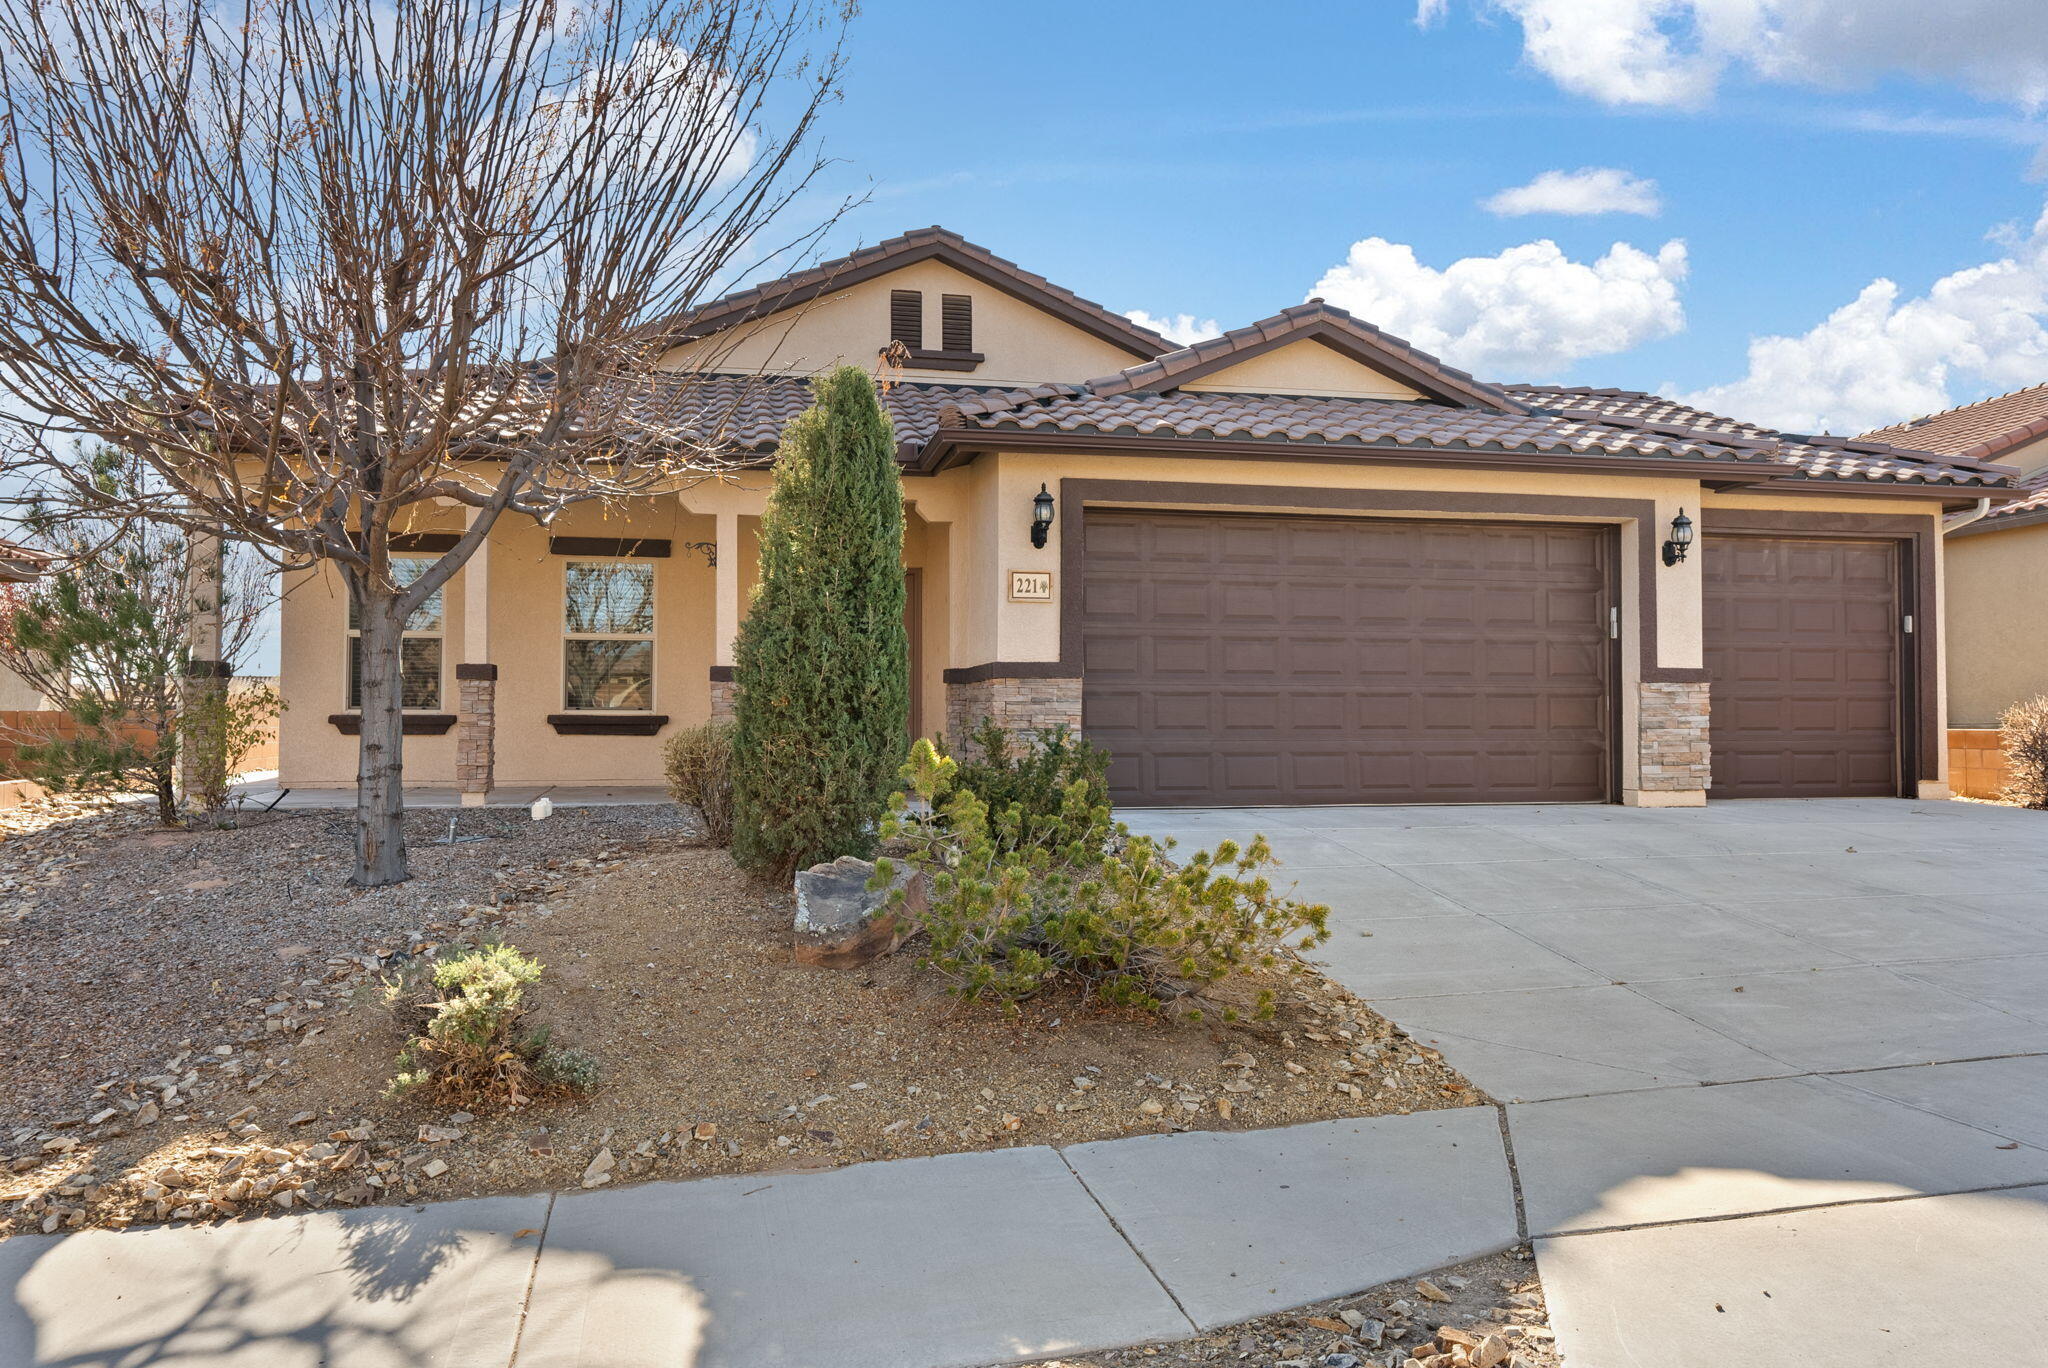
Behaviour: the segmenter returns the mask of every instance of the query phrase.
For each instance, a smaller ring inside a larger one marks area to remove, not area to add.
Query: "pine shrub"
[[[904,627],[903,510],[893,431],[869,376],[856,367],[842,367],[814,381],[814,404],[785,430],[761,527],[759,584],[736,643],[732,853],[741,866],[760,876],[786,879],[798,868],[844,855],[869,856],[905,746],[909,707],[908,642]]]
[[[914,745],[884,830],[892,852],[919,868],[926,877],[926,909],[913,927],[926,938],[920,965],[938,973],[962,999],[994,1002],[1006,1009],[1055,984],[1074,983],[1103,1003],[1199,1021],[1212,1012],[1236,1020],[1240,1009],[1218,1003],[1210,991],[1245,974],[1305,972],[1297,953],[1326,941],[1328,908],[1276,895],[1264,871],[1275,862],[1263,836],[1243,846],[1227,841],[1178,863],[1168,856],[1173,844],[1132,835],[1112,818],[1084,775],[1067,783],[1056,806],[1015,803],[998,813],[960,778],[964,770],[922,738]],[[1254,1016],[1271,1016],[1275,997],[1269,987],[1258,989],[1250,1007]],[[894,875],[893,857],[879,860],[874,887],[885,887]]]
[[[665,745],[665,766],[668,790],[673,801],[696,811],[708,842],[717,847],[731,846],[733,833],[733,783],[732,764],[734,727],[731,722],[716,721],[677,731]]]
[[[1065,723],[1056,724],[1023,742],[990,718],[985,718],[971,735],[973,760],[958,761],[954,785],[971,791],[998,816],[1019,805],[1027,816],[1048,816],[1063,809],[1066,790],[1077,781],[1085,784],[1088,808],[1109,807],[1107,774],[1110,758],[1108,752],[1072,732]],[[1029,823],[1019,822],[1020,832]]]
[[[387,981],[385,999],[409,1026],[419,1032],[398,1058],[398,1072],[387,1089],[393,1095],[423,1095],[438,1103],[472,1110],[517,1105],[550,1092],[586,1092],[596,1085],[596,1061],[584,1052],[552,1046],[547,1027],[524,1027],[523,991],[543,975],[541,962],[505,944],[460,950],[433,964],[429,973],[423,965]]]
[[[2042,695],[2011,705],[2001,717],[2002,739],[2007,775],[2003,796],[2009,801],[2028,808],[2048,809],[2048,695]]]

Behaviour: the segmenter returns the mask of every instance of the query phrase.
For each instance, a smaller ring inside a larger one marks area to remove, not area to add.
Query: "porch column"
[[[741,613],[740,577],[739,516],[738,511],[722,510],[715,513],[716,537],[713,559],[715,579],[714,606],[714,657],[710,672],[710,714],[714,721],[730,721],[734,712],[733,664],[735,646]]]
[[[223,644],[223,543],[218,532],[192,532],[187,541],[186,580],[187,614],[186,638],[188,655],[183,691],[184,707],[189,710],[226,690],[231,666],[221,659]],[[186,745],[179,754],[179,788],[187,800],[222,781],[226,776],[207,772],[225,762],[223,756]]]
[[[490,538],[477,546],[462,570],[464,616],[462,661],[456,665],[458,700],[456,736],[457,779],[463,806],[485,805],[494,781],[495,693],[498,669],[490,659]]]

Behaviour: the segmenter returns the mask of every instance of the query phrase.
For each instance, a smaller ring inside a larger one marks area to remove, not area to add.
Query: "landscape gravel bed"
[[[301,1206],[409,1201],[854,1162],[1023,1144],[1063,1144],[1172,1129],[1253,1127],[1486,1102],[1440,1057],[1313,972],[1271,978],[1281,1006],[1275,1021],[1184,1026],[1051,993],[1011,1017],[951,999],[916,964],[916,943],[859,971],[824,970],[791,961],[791,892],[743,876],[724,851],[701,846],[676,808],[649,805],[562,809],[542,823],[520,810],[418,811],[407,818],[415,879],[391,890],[349,888],[347,814],[331,811],[262,819],[239,831],[161,833],[135,810],[65,811],[0,843],[0,1068],[0,1233],[158,1220],[218,1220]],[[506,939],[547,966],[527,1002],[559,1043],[590,1051],[603,1071],[595,1094],[476,1117],[385,1095],[405,1033],[377,989],[404,960],[487,939]]]
[[[1532,1251],[1523,1246],[1430,1273],[1426,1278],[1397,1280],[1356,1294],[1299,1307],[1176,1341],[1153,1342],[1100,1353],[1040,1360],[1040,1368],[1199,1368],[1210,1364],[1246,1368],[1561,1368]]]

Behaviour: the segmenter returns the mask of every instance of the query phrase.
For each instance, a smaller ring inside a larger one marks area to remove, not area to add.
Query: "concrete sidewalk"
[[[1517,1239],[1514,1198],[1495,1108],[1463,1109],[1230,1134],[1198,1133],[874,1163],[824,1172],[709,1179],[596,1192],[325,1213],[208,1227],[17,1237],[0,1243],[0,1363],[9,1368],[115,1368],[171,1362],[187,1368],[506,1368],[707,1368],[943,1368],[1177,1337],[1252,1314],[1361,1288],[1507,1246]]]

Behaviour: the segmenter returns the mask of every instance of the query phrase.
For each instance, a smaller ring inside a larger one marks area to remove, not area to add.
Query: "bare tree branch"
[[[407,615],[448,580],[506,511],[547,519],[574,502],[674,491],[730,471],[721,440],[734,399],[708,400],[688,373],[660,370],[659,320],[686,312],[734,275],[821,167],[812,134],[839,83],[846,0],[0,0],[0,386],[20,412],[14,470],[40,499],[106,518],[152,517],[192,531],[222,529],[288,567],[337,564],[361,615],[365,656],[357,879],[401,879],[397,637]],[[464,536],[419,579],[400,587],[389,566],[392,536],[434,499],[473,510]],[[94,481],[75,446],[90,437],[146,462],[152,478],[123,492]],[[812,244],[831,218],[794,234]]]

